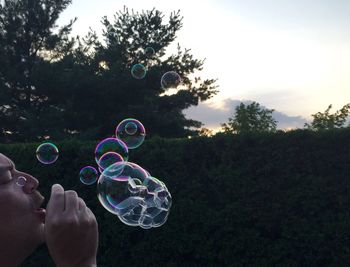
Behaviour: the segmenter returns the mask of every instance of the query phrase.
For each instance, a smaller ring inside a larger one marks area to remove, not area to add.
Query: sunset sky
[[[146,1],[136,0],[127,1],[113,0],[73,0],[72,4],[64,11],[59,20],[59,24],[63,24],[75,17],[79,17],[73,29],[73,35],[86,35],[90,26],[100,33],[101,26],[100,19],[106,14],[111,20],[114,13],[125,6],[136,11],[148,10],[155,8],[163,12],[167,18],[171,11],[181,10],[183,17],[183,27],[179,32],[177,41],[183,48],[190,48],[193,55],[197,58],[206,60],[201,76],[205,78],[218,78],[219,94],[211,100],[185,111],[187,117],[204,122],[207,128],[216,129],[232,115],[235,106],[241,101],[256,101],[266,108],[277,110],[274,115],[279,122],[278,128],[289,128],[300,127],[311,118],[311,114],[325,110],[329,104],[333,104],[333,112],[350,102],[350,0],[195,0],[187,1],[183,0],[171,1],[150,0]]]

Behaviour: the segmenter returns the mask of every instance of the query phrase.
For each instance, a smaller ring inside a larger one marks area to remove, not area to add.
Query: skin
[[[46,242],[49,252],[57,267],[85,267],[96,266],[96,258],[98,243],[98,229],[96,219],[94,215],[81,198],[79,198],[76,192],[71,190],[65,191],[62,186],[56,184],[52,186],[51,195],[46,210],[46,214],[44,209],[38,210],[44,199],[37,189],[39,183],[37,179],[29,174],[17,170],[13,162],[7,157],[0,153],[0,266],[12,267],[18,266],[41,244]]]

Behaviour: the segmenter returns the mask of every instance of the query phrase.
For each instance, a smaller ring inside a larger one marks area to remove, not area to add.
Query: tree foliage
[[[203,80],[199,77],[189,78],[193,73],[202,69],[204,61],[193,58],[189,49],[183,49],[178,45],[175,54],[169,55],[166,50],[175,39],[178,31],[182,26],[182,18],[179,12],[172,12],[168,22],[164,23],[164,15],[159,11],[154,9],[149,11],[135,12],[125,8],[116,13],[112,22],[106,17],[102,18],[103,29],[102,34],[103,40],[99,39],[96,32],[91,30],[87,36],[81,40],[72,60],[76,69],[72,71],[71,94],[65,95],[65,99],[68,103],[66,120],[69,124],[70,130],[83,134],[94,129],[96,136],[108,135],[117,122],[127,117],[134,117],[143,122],[147,129],[151,129],[150,135],[157,135],[167,137],[182,137],[198,133],[195,129],[203,125],[197,121],[186,119],[182,111],[187,108],[211,97],[217,92],[214,79]],[[182,78],[182,83],[174,94],[169,94],[160,84],[161,76],[168,71],[176,71]],[[147,73],[144,79],[138,80],[129,75],[133,64],[143,64],[147,69]],[[155,51],[154,56],[148,57],[144,52],[147,47],[152,47]],[[66,63],[70,64],[69,59]]]
[[[58,117],[56,108],[51,105],[46,93],[46,84],[50,82],[46,80],[44,84],[39,82],[41,75],[40,70],[51,61],[60,59],[71,50],[74,42],[69,36],[74,20],[60,28],[56,27],[56,22],[61,12],[70,4],[72,0],[5,0],[0,3],[0,58],[1,62],[0,69],[0,134],[3,141],[7,139],[22,141],[36,138],[40,135],[45,135],[49,128],[54,125],[52,121]]]
[[[330,114],[330,109],[332,108],[332,104],[330,104],[326,110],[322,113],[323,112],[317,112],[316,114],[312,114],[313,120],[311,124],[305,123],[305,127],[309,129],[318,131],[321,130],[327,130],[344,127],[346,120],[349,115],[350,111],[350,103],[344,105],[341,109],[332,114]]]
[[[227,123],[220,124],[225,132],[241,133],[254,132],[275,132],[276,128],[277,122],[272,116],[274,109],[266,109],[261,107],[259,103],[255,102],[251,102],[253,103],[245,105],[246,104],[242,103],[235,108],[235,113],[233,117],[229,118]]]
[[[190,135],[198,135],[202,122],[187,119],[182,111],[191,106],[208,99],[217,93],[215,80],[192,76],[203,68],[204,60],[194,59],[189,49],[182,49],[179,44],[172,54],[166,49],[176,40],[176,35],[182,26],[182,18],[179,11],[171,13],[168,21],[164,21],[164,15],[158,10],[135,12],[126,8],[115,13],[113,21],[104,16],[101,21],[103,25],[102,40],[92,28],[86,37],[71,38],[70,34],[74,21],[58,29],[55,23],[61,12],[72,2],[68,0],[6,0],[0,7],[0,59],[3,63],[0,67],[0,124],[0,140],[23,141],[42,139],[46,137],[60,139],[70,136],[93,139],[111,135],[117,123],[127,117],[135,117],[144,123],[149,135],[155,135],[169,137],[182,137]],[[183,79],[176,93],[171,94],[160,85],[161,76],[167,71],[176,71]],[[146,77],[140,80],[134,79],[130,73],[131,66],[141,62],[147,69]],[[144,53],[145,47],[152,47],[156,53],[150,57]]]

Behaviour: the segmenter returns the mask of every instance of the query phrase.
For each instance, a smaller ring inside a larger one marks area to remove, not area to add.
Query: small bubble
[[[146,75],[147,70],[146,69],[144,65],[140,64],[136,64],[132,66],[131,71],[131,75],[136,79],[143,79]]]
[[[181,82],[181,78],[179,74],[177,72],[173,71],[169,71],[164,74],[161,79],[161,87],[164,89],[176,89]]]
[[[26,183],[26,181],[27,181],[25,177],[21,176],[20,176],[17,178],[16,185],[23,187]]]
[[[145,55],[149,58],[153,56],[154,54],[155,56],[155,50],[151,47],[147,47],[145,50]]]
[[[97,180],[98,176],[98,172],[97,171],[94,167],[90,166],[87,166],[82,168],[79,174],[80,181],[84,184],[86,185],[90,185],[94,184]]]
[[[55,162],[58,158],[59,154],[58,148],[52,143],[43,143],[37,147],[36,154],[38,161],[44,164],[51,164]]]

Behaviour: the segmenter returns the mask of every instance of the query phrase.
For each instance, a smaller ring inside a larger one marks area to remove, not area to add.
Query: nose
[[[32,193],[38,186],[39,185],[39,181],[31,175],[24,173],[21,174],[26,178],[26,181],[23,187],[23,191],[28,194]]]

